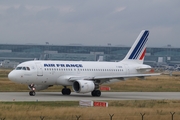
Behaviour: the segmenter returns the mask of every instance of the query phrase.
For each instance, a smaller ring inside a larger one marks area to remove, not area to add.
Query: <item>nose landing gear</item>
[[[31,91],[29,93],[30,96],[35,96],[36,94],[34,84],[30,84],[28,87]]]
[[[29,94],[31,96],[35,96],[36,95],[35,91],[30,91]]]

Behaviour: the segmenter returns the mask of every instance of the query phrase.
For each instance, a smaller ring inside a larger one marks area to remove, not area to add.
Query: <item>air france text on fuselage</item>
[[[44,64],[44,67],[83,67],[83,65],[81,64]]]

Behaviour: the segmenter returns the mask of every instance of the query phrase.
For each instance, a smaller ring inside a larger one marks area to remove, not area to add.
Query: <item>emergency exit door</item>
[[[41,63],[35,63],[37,68],[37,76],[43,76],[43,69]]]

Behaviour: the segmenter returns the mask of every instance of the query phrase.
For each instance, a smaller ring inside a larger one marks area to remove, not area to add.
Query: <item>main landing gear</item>
[[[101,96],[101,91],[97,89],[99,89],[99,85],[100,81],[96,81],[95,86],[95,88],[91,93],[92,96],[99,97]]]
[[[70,95],[71,93],[71,91],[68,87],[67,89],[65,85],[64,87],[61,92],[62,92],[63,95]]]
[[[93,90],[91,93],[92,96],[95,96],[100,97],[101,95],[101,91],[99,90]]]
[[[32,84],[28,86],[31,91],[29,93],[30,96],[35,96],[36,94],[34,84]]]

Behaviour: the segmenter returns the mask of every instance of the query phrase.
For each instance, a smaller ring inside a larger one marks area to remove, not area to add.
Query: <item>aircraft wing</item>
[[[154,73],[152,74],[139,74],[125,75],[111,76],[99,76],[93,78],[95,79],[122,79],[134,77],[141,77],[154,76],[160,75],[160,73]]]
[[[106,82],[107,80],[114,79],[125,80],[123,79],[134,77],[138,77],[142,78],[140,77],[144,78],[142,77],[152,76],[156,76],[162,74],[160,73],[154,73],[150,74],[139,74],[125,75],[110,76],[101,76],[87,77],[69,77],[69,81],[74,81],[82,79],[85,80],[101,80],[101,82]]]

